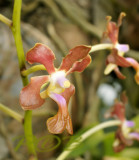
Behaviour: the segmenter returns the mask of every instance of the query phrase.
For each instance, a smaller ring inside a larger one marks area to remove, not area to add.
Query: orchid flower
[[[139,84],[139,63],[135,60],[132,58],[125,58],[123,54],[129,50],[129,46],[126,44],[119,44],[118,40],[119,30],[120,25],[121,27],[123,17],[125,16],[125,13],[121,13],[119,17],[117,25],[116,23],[111,21],[111,17],[109,15],[107,18],[107,28],[105,33],[104,31],[103,39],[106,41],[108,41],[113,44],[113,48],[110,55],[108,55],[106,62],[107,66],[104,72],[105,75],[109,74],[110,72],[114,70],[115,74],[116,72],[117,77],[121,79],[125,79],[126,78],[119,70],[118,66],[123,67],[132,67],[134,68],[136,72],[135,77],[136,83]]]
[[[69,134],[73,134],[72,123],[71,119],[68,112],[68,103],[70,99],[70,97],[74,94],[75,90],[74,85],[70,83],[70,81],[65,77],[71,73],[76,71],[81,72],[89,65],[91,61],[91,57],[88,54],[91,48],[86,46],[78,46],[70,50],[69,54],[63,58],[63,60],[59,68],[55,68],[53,63],[55,58],[55,56],[51,49],[44,45],[39,43],[37,43],[34,47],[27,52],[26,56],[26,60],[31,64],[36,63],[40,63],[44,65],[49,75],[47,75],[32,77],[30,83],[25,87],[21,90],[20,97],[20,101],[21,107],[25,110],[30,110],[38,108],[44,103],[46,98],[49,97],[55,101],[58,105],[59,109],[56,115],[52,117],[47,120],[47,125],[49,132],[56,134],[62,133],[65,129],[67,130]],[[48,84],[48,88],[41,92],[41,87],[42,89],[44,85]]]
[[[109,112],[107,112],[105,116],[108,118],[109,117],[113,117],[120,120],[121,122],[121,124],[118,129],[116,133],[115,138],[116,138],[114,144],[113,143],[114,151],[117,152],[118,152],[124,149],[126,145],[127,146],[131,146],[133,144],[133,140],[138,140],[139,142],[139,132],[134,130],[133,128],[135,124],[134,123],[133,121],[130,121],[125,118],[125,106],[127,102],[127,98],[124,92],[123,93],[121,97],[121,100],[120,101],[116,101],[114,105]]]

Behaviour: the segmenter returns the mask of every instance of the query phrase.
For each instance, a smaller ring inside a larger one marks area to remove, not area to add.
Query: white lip
[[[65,74],[66,75],[64,71],[58,71],[56,72],[52,74],[51,73],[50,81],[51,83],[56,84],[57,81],[62,78],[65,78]]]

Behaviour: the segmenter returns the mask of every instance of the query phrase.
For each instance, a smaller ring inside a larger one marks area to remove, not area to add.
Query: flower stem
[[[17,53],[19,64],[20,71],[23,71],[21,70],[25,69],[25,59],[23,47],[21,35],[20,26],[20,16],[21,8],[22,0],[15,0],[14,4],[13,17],[13,23],[12,27],[11,27],[14,38],[17,51]],[[22,81],[24,86],[26,86],[28,84],[28,80],[26,76],[22,76],[21,74]]]
[[[26,141],[26,145],[27,143],[29,153],[33,155],[34,156],[34,160],[37,160],[37,157],[34,145],[33,136],[32,129],[31,125],[32,127],[32,111],[26,111],[25,114],[24,125],[24,129]]]
[[[0,110],[12,117],[21,123],[23,123],[23,119],[24,119],[21,115],[16,112],[12,110],[6,106],[0,103]]]
[[[1,21],[10,27],[12,26],[12,21],[6,17],[1,14],[0,15],[0,21]]]
[[[63,151],[56,160],[65,160],[70,153],[81,143],[90,136],[96,132],[100,130],[108,127],[120,125],[121,123],[121,121],[117,120],[111,120],[111,121],[100,123],[102,124],[98,125],[97,126],[90,129],[77,138],[76,139],[64,152]]]
[[[23,47],[21,35],[20,26],[20,20],[21,10],[22,0],[14,0],[13,18],[13,22],[12,27],[11,27],[14,38],[17,51],[17,53],[19,64],[20,71],[24,70],[25,68],[25,59]],[[33,140],[32,127],[32,111],[25,111],[24,122],[24,129],[25,137],[28,149],[30,153],[34,158],[36,160],[37,160],[37,158],[34,144]],[[26,86],[28,84],[28,80],[27,76],[25,76],[21,75],[22,81],[24,86]]]
[[[45,70],[47,69],[43,66],[45,65],[36,65],[34,66],[33,66],[26,70],[24,70],[21,72],[22,76],[26,76],[34,72],[41,70]]]
[[[101,50],[108,49],[112,49],[113,48],[113,44],[98,44],[93,46],[92,45],[90,52],[89,53]]]

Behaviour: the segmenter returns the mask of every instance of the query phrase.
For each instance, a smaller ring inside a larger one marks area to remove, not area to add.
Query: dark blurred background
[[[124,55],[130,56],[139,61],[139,5],[139,0],[52,0],[23,0],[21,16],[21,29],[25,53],[37,42],[43,43],[49,46],[54,52],[56,56],[55,66],[58,67],[61,62],[62,57],[66,55],[69,49],[81,44],[88,45],[94,45],[100,43],[102,34],[105,30],[106,26],[106,21],[105,17],[108,15],[112,16],[113,21],[117,21],[120,12],[124,12],[127,14],[120,29],[119,42],[129,44],[131,50]],[[135,71],[131,68],[125,68],[120,70],[127,76],[126,80],[119,80],[114,73],[104,77],[105,59],[109,52],[110,51],[100,51],[91,55],[92,57],[92,63],[82,74],[76,73],[69,77],[76,88],[76,92],[69,104],[69,111],[73,121],[74,134],[79,134],[91,126],[104,121],[104,112],[114,104],[114,99],[119,97],[121,92],[125,90],[129,98],[129,102],[126,109],[128,119],[137,117],[139,110],[139,86],[135,83],[134,78]],[[19,104],[19,94],[22,87],[18,66],[18,63],[15,46],[11,30],[0,21],[0,102],[23,115],[24,113]],[[130,148],[128,148],[119,154],[115,154],[112,149],[112,145],[114,138],[114,129],[108,130],[99,132],[91,137],[76,149],[69,159],[80,160],[139,160],[138,144]],[[57,106],[52,100],[47,99],[45,104],[39,109],[33,111],[33,128],[35,137],[47,139],[51,136],[51,141],[44,144],[40,140],[35,142],[38,149],[38,154],[39,160],[54,160],[62,151],[70,138],[70,136],[65,132],[57,137],[60,139],[60,146],[53,148],[57,143],[56,137],[53,137],[48,131],[46,127],[46,120],[57,112]],[[0,160],[26,160],[28,156],[23,135],[24,135],[23,128],[18,122],[0,111]],[[0,0],[0,13],[12,20],[13,5],[14,1],[8,0]],[[45,70],[29,75],[32,76],[46,74]],[[28,63],[26,67],[30,67]],[[65,137],[69,136],[65,141]]]

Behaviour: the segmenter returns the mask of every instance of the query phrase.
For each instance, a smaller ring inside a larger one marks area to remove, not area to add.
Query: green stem
[[[45,70],[47,69],[43,66],[45,65],[36,65],[34,66],[33,66],[26,70],[24,70],[21,72],[22,76],[27,76],[32,73],[40,70]]]
[[[80,144],[86,139],[93,134],[98,131],[108,127],[120,125],[121,123],[121,121],[117,120],[111,120],[111,121],[100,123],[102,124],[98,125],[97,126],[90,129],[77,138],[64,152],[63,151],[61,155],[59,155],[59,157],[55,160],[65,160],[72,151]]]
[[[12,26],[12,21],[6,17],[1,14],[0,15],[0,21],[1,21],[10,27]]]
[[[16,49],[17,49],[17,53],[19,64],[20,71],[24,70],[25,68],[25,59],[23,47],[21,35],[20,26],[20,22],[21,10],[22,0],[16,0],[14,1],[13,18],[13,24],[11,28],[12,30],[15,41]],[[28,149],[31,155],[33,155],[36,160],[37,160],[36,152],[35,151],[35,147],[33,142],[32,125],[32,111],[25,111],[24,122],[24,129],[26,141]],[[28,84],[28,80],[27,76],[25,76],[21,75],[22,81],[24,86],[26,86]]]
[[[28,147],[29,153],[31,153],[34,157],[35,159],[36,157],[36,159],[33,160],[37,160],[37,159],[36,155],[36,151],[35,150],[33,138],[32,127],[31,128],[32,124],[32,111],[26,111],[25,114],[24,125],[24,129],[26,141],[26,143]]]
[[[0,110],[12,117],[21,123],[23,123],[23,119],[24,119],[21,115],[16,112],[12,110],[6,106],[0,103]]]
[[[17,53],[19,64],[20,71],[24,70],[25,68],[25,59],[23,47],[21,35],[20,26],[20,16],[21,8],[22,0],[15,0],[14,4],[13,17],[13,24],[11,28],[12,30],[15,41],[16,49],[17,49]],[[28,84],[28,80],[27,77],[21,75],[22,81],[24,86],[26,86]]]

